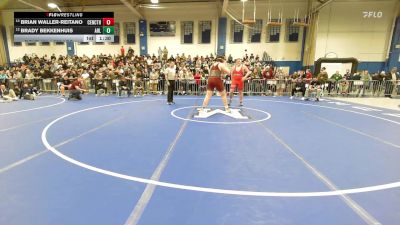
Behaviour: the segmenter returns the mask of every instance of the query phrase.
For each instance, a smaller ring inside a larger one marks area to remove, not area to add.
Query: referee
[[[169,67],[166,68],[164,72],[165,76],[166,76],[166,80],[168,88],[167,99],[167,103],[168,105],[175,104],[173,101],[173,94],[175,87],[176,71],[176,67],[174,62],[172,60],[169,64]]]

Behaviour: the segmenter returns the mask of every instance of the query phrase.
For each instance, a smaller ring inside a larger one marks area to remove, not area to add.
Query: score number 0
[[[102,23],[103,21],[103,26],[113,26],[114,24],[114,18],[103,18],[102,21],[103,19]]]
[[[114,34],[114,18],[103,18],[103,34]]]

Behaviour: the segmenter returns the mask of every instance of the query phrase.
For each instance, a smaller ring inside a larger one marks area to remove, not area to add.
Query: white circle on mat
[[[43,106],[27,109],[21,110],[10,112],[0,113],[0,116],[14,114],[23,112],[32,111],[40,109],[53,107],[61,104],[65,102],[66,100],[64,98],[52,97],[49,96],[50,97],[48,98],[53,98],[60,99],[61,101],[57,103]],[[40,98],[48,97],[48,96],[41,96]]]
[[[138,102],[160,101],[165,99],[157,99],[153,100],[129,101],[120,103],[108,104],[100,106],[92,107],[69,113],[58,118],[49,123],[43,130],[41,136],[42,141],[46,148],[59,157],[71,163],[86,169],[99,173],[127,180],[169,188],[193,191],[230,195],[246,196],[269,197],[311,197],[334,196],[368,192],[377,191],[400,187],[400,181],[385,184],[363,187],[330,191],[310,192],[277,192],[255,191],[249,191],[225,189],[206,187],[187,185],[165,182],[127,175],[103,169],[81,162],[66,155],[57,150],[57,149],[48,143],[47,137],[47,133],[50,127],[59,121],[70,116],[83,112],[101,108]],[[248,100],[272,102],[302,105],[339,110],[367,116],[400,125],[400,122],[398,122],[377,116],[355,111],[327,106],[311,104],[290,102],[269,100],[247,99]],[[179,100],[197,99],[199,98],[183,98]]]

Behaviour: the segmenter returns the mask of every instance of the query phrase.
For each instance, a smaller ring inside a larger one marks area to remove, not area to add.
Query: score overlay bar
[[[69,35],[50,35],[46,34],[38,35],[31,35],[22,34],[18,35],[14,35],[14,41],[17,42],[47,42],[51,41],[60,42],[70,41],[79,42],[114,42],[114,35],[91,35],[85,34]]]
[[[62,18],[68,18],[72,19],[74,18],[78,19],[89,18],[114,18],[114,12],[14,12],[14,17],[15,19],[20,18],[20,19],[24,18],[24,19],[45,18],[49,18],[53,19]]]
[[[114,25],[115,24],[113,12],[14,12],[14,42],[20,42],[24,41],[31,42],[67,41],[86,42],[114,42],[114,34],[115,30]]]

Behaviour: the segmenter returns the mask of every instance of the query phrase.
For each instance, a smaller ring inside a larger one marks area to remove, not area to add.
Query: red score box
[[[106,26],[113,26],[114,24],[114,18],[103,18],[103,24],[101,25]]]

